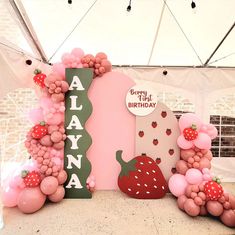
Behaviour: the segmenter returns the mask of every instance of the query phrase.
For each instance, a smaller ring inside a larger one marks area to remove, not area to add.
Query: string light
[[[196,4],[193,0],[191,4],[192,9],[196,8]]]
[[[72,0],[68,0],[68,4],[72,4]]]
[[[129,5],[128,5],[126,10],[129,12],[131,11],[131,0],[129,1]]]

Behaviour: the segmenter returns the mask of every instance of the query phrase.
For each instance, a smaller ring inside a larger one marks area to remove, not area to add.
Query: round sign
[[[138,116],[145,116],[153,112],[155,109],[157,105],[157,96],[154,90],[146,86],[140,85],[136,85],[129,89],[129,90],[126,96],[126,104],[129,111],[134,114]]]

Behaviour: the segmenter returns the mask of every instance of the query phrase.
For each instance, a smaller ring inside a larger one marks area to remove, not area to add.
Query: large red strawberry
[[[192,126],[188,128],[185,128],[183,131],[184,138],[188,141],[191,141],[196,139],[198,135],[198,132],[195,130],[197,129],[196,125],[192,124]]]
[[[36,187],[40,184],[41,180],[41,177],[39,173],[35,171],[30,172],[25,170],[24,169],[21,174],[24,182],[27,188],[28,187]]]
[[[41,70],[37,69],[35,69],[34,73],[35,75],[33,79],[36,84],[42,88],[46,87],[45,86],[44,79],[45,81],[46,75],[41,72]]]
[[[122,158],[122,151],[118,150],[116,154],[116,159],[120,164],[122,168],[118,178],[118,185],[121,191],[125,193],[131,197],[141,199],[156,199],[161,198],[166,195],[167,189],[167,184],[165,179],[160,169],[154,160],[146,155],[138,156],[126,163]]]
[[[204,192],[206,195],[207,200],[210,200],[215,201],[219,199],[219,198],[223,196],[223,189],[221,185],[214,181],[210,181],[206,183],[204,187]]]
[[[47,134],[48,130],[48,128],[46,124],[44,123],[46,122],[41,121],[43,122],[39,122],[41,123],[36,125],[32,128],[32,134],[31,134],[34,139],[40,139]]]

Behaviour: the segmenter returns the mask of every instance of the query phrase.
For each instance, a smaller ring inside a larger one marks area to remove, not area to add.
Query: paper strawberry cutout
[[[152,127],[155,128],[157,127],[157,122],[155,121],[153,122],[152,123]]]
[[[222,197],[223,195],[223,190],[222,186],[218,183],[214,181],[210,181],[206,183],[204,187],[204,192],[206,195],[207,200],[210,200],[215,201]]]
[[[45,122],[40,122],[40,124],[35,125],[32,129],[32,134],[31,134],[34,139],[40,139],[47,134],[48,130],[47,126],[46,126]]]
[[[125,193],[129,196],[134,198],[143,199],[156,199],[164,197],[167,191],[167,184],[165,179],[160,169],[154,160],[146,155],[138,156],[134,158],[128,162],[125,162],[122,158],[122,151],[116,151],[116,160],[120,163],[121,167],[121,171],[118,178],[118,185],[121,191]]]
[[[171,135],[172,132],[171,129],[166,129],[166,133],[168,136]]]
[[[39,185],[41,181],[41,177],[39,173],[35,171],[30,172],[28,171],[22,171],[21,175],[22,175],[23,180],[27,188],[28,187],[35,187],[39,186]]]
[[[167,112],[166,111],[162,111],[161,114],[161,115],[164,119],[167,115]]]
[[[37,69],[35,69],[34,73],[35,75],[33,79],[36,84],[42,88],[46,87],[45,86],[44,79],[45,81],[46,75],[41,72],[41,70]]]
[[[154,139],[153,142],[154,145],[158,145],[159,141],[158,143],[158,139]]]
[[[188,128],[185,128],[183,131],[184,138],[188,141],[190,141],[195,140],[198,136],[198,132],[195,130],[197,129],[196,125],[192,124],[192,126]]]

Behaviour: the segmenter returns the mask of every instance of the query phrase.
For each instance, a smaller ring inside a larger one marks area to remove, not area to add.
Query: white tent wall
[[[210,123],[210,115],[217,115],[235,117],[235,70],[226,68],[186,68],[180,67],[176,68],[165,68],[161,67],[155,68],[149,68],[117,67],[115,70],[123,73],[134,79],[137,84],[148,83],[159,94],[169,93],[178,94],[183,97],[182,102],[190,100],[190,101],[194,106],[194,110],[182,110],[183,111],[193,111],[207,123]],[[214,157],[212,163],[213,169],[213,173],[220,176],[225,182],[235,182],[235,157]],[[232,102],[221,104],[225,106],[225,111],[213,109],[213,106],[216,101],[227,96],[232,96]],[[165,96],[165,100],[160,99],[167,104],[174,111],[181,111],[182,107],[183,106],[176,106],[177,100],[168,100]],[[220,140],[219,152],[222,147],[227,148],[235,146],[221,146],[222,144]],[[165,69],[168,72],[166,76],[162,74]],[[235,139],[235,135],[230,137]]]

